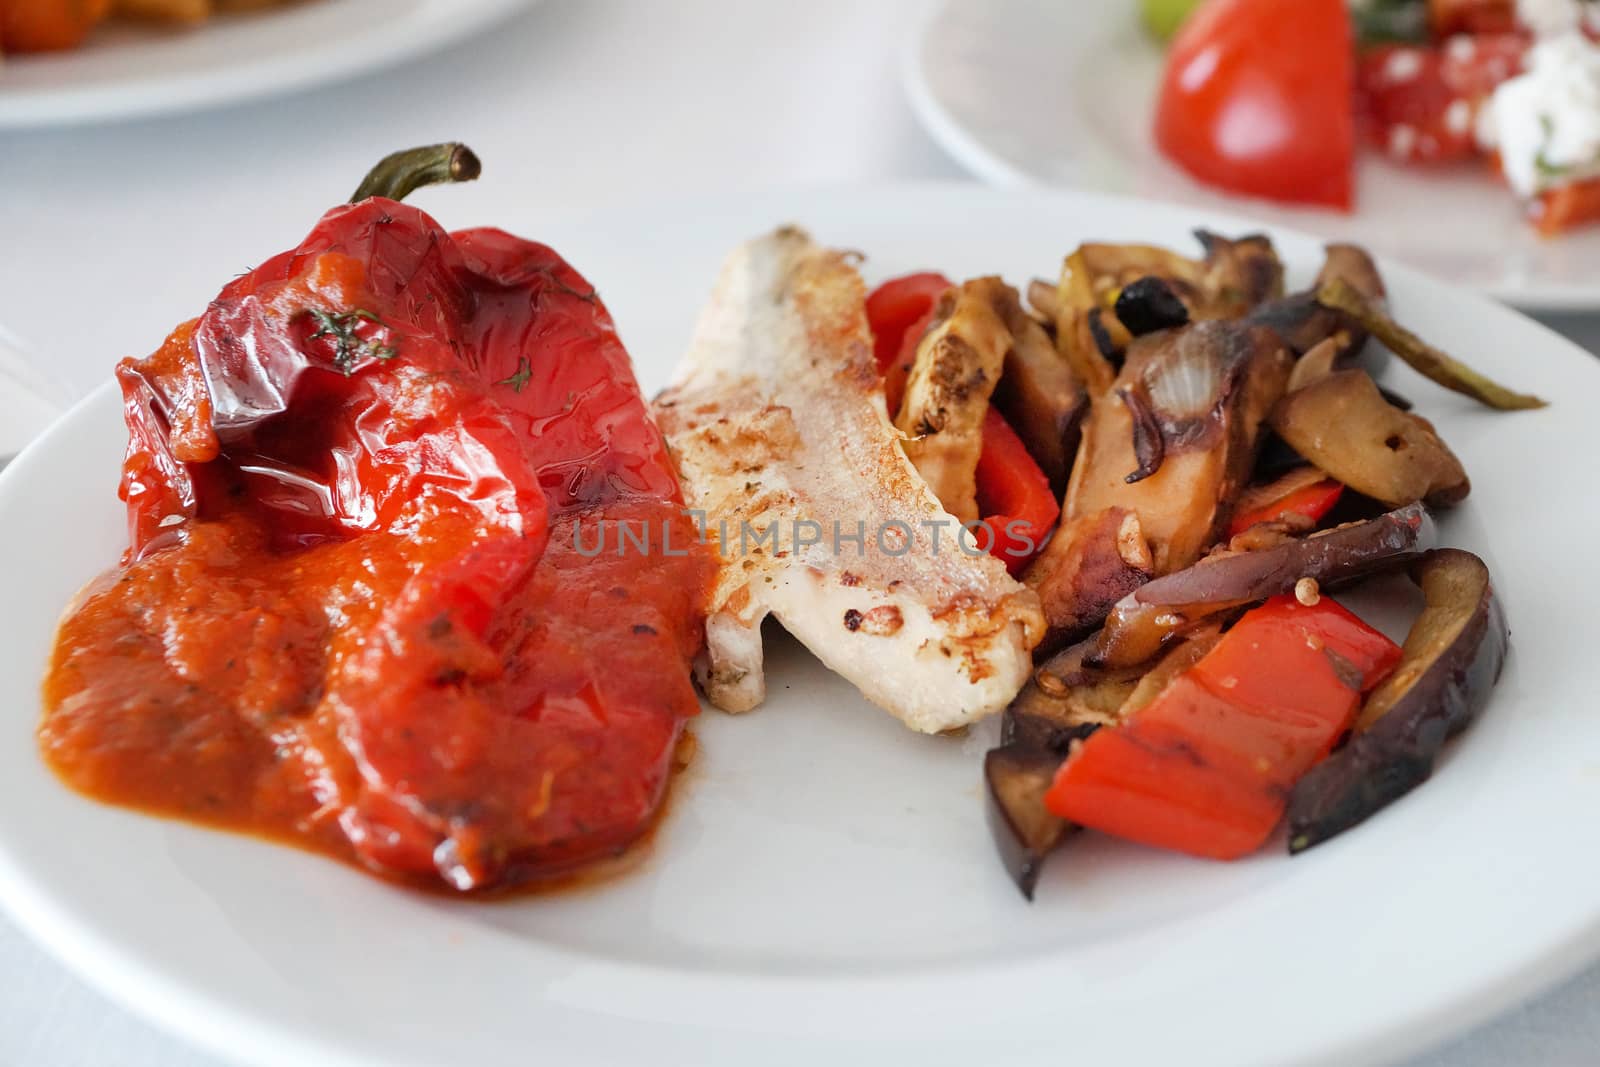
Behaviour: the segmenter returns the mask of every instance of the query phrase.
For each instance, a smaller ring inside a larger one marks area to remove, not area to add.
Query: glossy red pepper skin
[[[48,686],[42,741],[50,761],[73,785],[107,799],[309,842],[388,874],[472,890],[555,877],[615,854],[650,828],[664,798],[684,721],[699,710],[687,666],[702,641],[704,594],[714,566],[683,509],[675,476],[610,318],[587,281],[550,249],[489,228],[449,234],[417,208],[376,197],[330,211],[302,244],[228,284],[200,319],[179,329],[157,355],[119,367],[130,437],[122,487],[130,519],[130,549],[122,580],[97,587],[64,624]],[[619,522],[649,538],[645,548],[620,540]]]
[[[1012,576],[1018,576],[1039,552],[1060,514],[1060,507],[1046,477],[1012,427],[992,407],[986,412],[981,452],[976,472],[977,497],[989,538],[981,546],[1005,563]]]
[[[1353,722],[1361,697],[1395,669],[1401,649],[1329,598],[1307,607],[1290,597],[1278,597],[1246,614],[1210,652],[1122,726],[1096,731],[1063,763],[1045,800],[1050,811],[1075,823],[1150,845],[1217,859],[1236,859],[1261,848],[1282,817],[1292,784],[1329,752]]]
[[[1281,520],[1291,515],[1300,515],[1317,523],[1328,514],[1343,496],[1344,486],[1335,480],[1326,479],[1288,494],[1266,506],[1236,515],[1230,524],[1229,537],[1237,536],[1257,524]]]
[[[898,277],[882,283],[868,295],[866,302],[868,320],[874,336],[875,359],[884,378],[885,404],[891,420],[899,410],[919,342],[933,321],[938,300],[953,284],[947,277],[934,272],[921,272]]]

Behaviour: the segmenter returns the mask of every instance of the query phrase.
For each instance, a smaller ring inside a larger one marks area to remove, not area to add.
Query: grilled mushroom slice
[[[1286,443],[1325,473],[1359,492],[1394,507],[1422,500],[1433,506],[1452,506],[1468,496],[1471,484],[1459,460],[1426,421],[1387,402],[1365,370],[1346,370],[1331,373],[1287,395],[1272,411],[1272,427]]]

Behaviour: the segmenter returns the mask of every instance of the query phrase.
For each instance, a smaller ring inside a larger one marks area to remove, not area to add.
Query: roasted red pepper
[[[1218,859],[1233,859],[1252,853],[1267,840],[1284,813],[1290,786],[1330,751],[1350,726],[1362,696],[1385,678],[1400,660],[1400,648],[1329,598],[1305,607],[1293,597],[1278,597],[1246,614],[1208,655],[1182,674],[1125,725],[1096,731],[1063,763],[1045,800],[1052,812],[1075,823],[1146,844]]]
[[[918,343],[930,324],[940,296],[954,285],[949,279],[938,273],[922,272],[895,278],[881,284],[867,297],[866,308],[869,324],[874,336],[875,356],[880,371],[884,376],[886,406],[891,420],[900,407]]]
[[[1046,477],[1017,434],[998,412],[990,407],[985,416],[982,445],[976,473],[977,499],[988,536],[980,545],[1003,562],[1014,576],[1019,574],[1043,547],[1044,541],[1060,514],[1060,507]]]
[[[1266,505],[1236,514],[1230,526],[1230,537],[1236,536],[1257,524],[1282,520],[1292,515],[1304,516],[1314,522],[1326,517],[1342,496],[1345,487],[1335,480],[1326,479],[1294,491]]]
[[[62,626],[41,736],[50,761],[73,785],[107,799],[312,842],[381,871],[472,889],[549,877],[612,855],[648,829],[663,799],[683,723],[698,707],[687,668],[701,641],[703,595],[713,566],[683,511],[675,477],[611,321],[590,284],[549,248],[489,228],[447,233],[430,216],[393,198],[419,183],[474,175],[471,155],[446,145],[386,160],[350,205],[332,209],[300,245],[228,284],[200,319],[179,329],[155,356],[119,367],[130,434],[123,484],[131,525],[129,562],[118,581],[97,586]]]

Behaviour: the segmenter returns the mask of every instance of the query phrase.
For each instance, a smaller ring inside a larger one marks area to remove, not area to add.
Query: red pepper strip
[[[1060,508],[1047,478],[1027,450],[1021,439],[998,412],[991,407],[985,417],[982,448],[976,471],[977,496],[980,512],[985,515],[983,528],[979,532],[979,545],[1003,561],[1014,576],[1019,574],[1042,548],[1044,539],[1060,515]]]
[[[930,322],[939,297],[954,285],[949,279],[938,273],[922,272],[891,279],[878,287],[866,298],[866,311],[874,339],[875,358],[880,371],[884,375],[886,405],[891,418],[899,408],[917,344]]]
[[[1149,845],[1217,859],[1234,859],[1255,851],[1268,839],[1282,816],[1290,786],[1328,753],[1350,726],[1362,696],[1393,670],[1401,655],[1399,647],[1328,598],[1309,608],[1288,596],[1275,598],[1244,616],[1210,654],[1176,680],[1125,726],[1097,731],[1062,765],[1045,800],[1050,811],[1075,823]]]
[[[1304,515],[1314,521],[1319,521],[1330,512],[1342,496],[1344,485],[1328,478],[1290,493],[1267,505],[1235,516],[1229,531],[1230,539],[1258,524],[1280,520],[1292,514]]]
[[[1587,224],[1600,222],[1600,178],[1591,178],[1586,180],[1569,183],[1541,192],[1531,206],[1531,217],[1538,232],[1544,236],[1556,236]]]

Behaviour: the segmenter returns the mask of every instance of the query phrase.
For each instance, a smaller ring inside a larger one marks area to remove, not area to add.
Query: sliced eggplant
[[[1116,720],[1122,722],[1147,706],[1179,676],[1187,671],[1213,650],[1222,639],[1222,626],[1220,621],[1214,621],[1189,631],[1161,657],[1153,668],[1143,675],[1118,710]]]
[[[1042,665],[1008,710],[1003,721],[1002,746],[987,753],[985,762],[989,823],[1003,862],[1024,895],[1031,900],[1036,881],[1047,857],[1076,827],[1048,811],[1043,800],[1058,768],[1074,744],[1106,725],[1116,725],[1154,699],[1171,681],[1198,662],[1220,640],[1220,627],[1211,627],[1190,634],[1152,666],[1117,670],[1098,669],[1085,664],[1086,645],[1066,650]]]
[[[1043,800],[1062,758],[1029,745],[1013,743],[988,751],[984,763],[988,822],[1005,868],[1028,901],[1033,899],[1035,885],[1047,857],[1075,827],[1049,811]]]
[[[990,400],[1022,439],[1028,451],[1046,475],[1058,497],[1064,493],[1080,437],[1081,423],[1088,409],[1088,394],[1082,383],[1037,321],[1027,314],[1013,296],[995,305],[1012,338],[1004,358],[1002,376]]]
[[[1447,739],[1467,728],[1484,709],[1489,692],[1498,680],[1509,645],[1509,630],[1486,565],[1476,555],[1453,548],[1429,552],[1412,568],[1412,577],[1422,589],[1426,605],[1410,630],[1399,665],[1393,675],[1366,699],[1352,740],[1295,784],[1289,807],[1290,853],[1301,852],[1368,818],[1430,777],[1438,754]]]
[[[1222,613],[1277,595],[1291,593],[1302,578],[1314,578],[1322,588],[1333,588],[1373,573],[1401,566],[1434,546],[1436,533],[1433,522],[1422,504],[1412,504],[1375,519],[1334,528],[1258,551],[1214,555],[1189,568],[1151,581],[1132,592],[1113,608],[1086,661],[1102,668],[1124,668],[1151,660],[1172,637]]]
[[[1023,743],[1064,757],[1073,741],[1085,738],[1100,726],[1117,724],[1126,704],[1147,671],[1143,663],[1130,668],[1106,669],[1089,666],[1084,659],[1094,646],[1087,641],[1066,649],[1044,661],[1008,708],[1002,722],[1002,740],[1007,743]]]
[[[1287,395],[1272,412],[1271,423],[1278,435],[1302,456],[1334,478],[1357,491],[1394,507],[1421,500],[1433,506],[1452,506],[1470,493],[1470,482],[1461,463],[1425,421],[1388,403],[1365,371],[1347,370],[1331,373]]]

